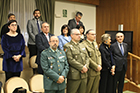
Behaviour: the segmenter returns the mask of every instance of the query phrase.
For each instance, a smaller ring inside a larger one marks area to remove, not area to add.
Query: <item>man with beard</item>
[[[37,48],[37,55],[36,62],[38,65],[38,72],[39,74],[43,74],[43,73],[40,63],[40,55],[42,51],[48,48],[49,48],[49,40],[52,35],[53,37],[53,34],[50,34],[49,31],[49,24],[46,22],[44,22],[43,24],[42,22],[41,29],[42,32],[41,32],[35,36],[35,41]]]
[[[28,37],[29,35],[28,42],[28,46],[30,54],[30,58],[35,55],[37,55],[37,48],[35,44],[35,35],[36,35],[41,32],[41,28],[40,30],[42,22],[42,21],[39,20],[40,16],[41,16],[40,11],[39,9],[35,9],[33,13],[34,18],[30,20],[28,20],[27,27]]]
[[[64,51],[58,49],[59,39],[58,40],[57,36],[53,36],[51,37],[49,42],[50,46],[49,48],[44,50],[41,54],[41,66],[43,70],[44,74],[43,76],[44,78],[44,85],[45,93],[65,93],[66,83],[65,84],[65,79],[67,76],[69,70],[69,66],[68,65],[66,56]]]

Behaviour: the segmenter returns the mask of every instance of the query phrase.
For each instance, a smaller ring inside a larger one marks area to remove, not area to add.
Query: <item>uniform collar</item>
[[[86,39],[90,44],[94,43],[96,41],[91,42],[90,40]]]
[[[52,51],[53,52],[58,52],[58,49],[54,50],[50,47],[50,48]]]
[[[70,40],[76,45],[80,44],[75,42],[76,41]]]

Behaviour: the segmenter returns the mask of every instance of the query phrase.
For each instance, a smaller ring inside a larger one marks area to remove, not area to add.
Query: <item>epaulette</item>
[[[47,51],[47,48],[43,50],[43,51]]]

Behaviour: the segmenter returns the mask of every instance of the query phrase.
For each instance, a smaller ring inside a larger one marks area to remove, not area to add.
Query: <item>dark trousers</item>
[[[36,45],[34,45],[28,44],[28,46],[30,54],[30,58],[35,55],[37,55],[37,49]]]
[[[22,72],[5,72],[6,77],[6,81],[12,77],[20,77],[20,73]]]
[[[42,74],[43,76],[43,71],[41,65],[42,64],[38,64],[38,74]]]
[[[0,80],[0,93],[1,93],[2,82]]]
[[[114,86],[113,81],[114,76],[112,76],[110,70],[106,70],[108,71],[101,71],[100,78],[99,89],[99,93],[114,93],[113,90]]]
[[[114,87],[115,85],[114,92],[112,93],[116,93],[116,88],[118,84],[118,93],[123,93],[124,80],[126,71],[124,65],[123,68],[121,71],[116,71],[114,78]]]

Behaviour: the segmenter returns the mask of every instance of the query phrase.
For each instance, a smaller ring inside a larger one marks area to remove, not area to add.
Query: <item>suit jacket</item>
[[[76,19],[72,19],[68,21],[68,24],[71,29],[76,28],[77,24],[75,20]],[[78,23],[83,25],[84,24],[80,21],[78,21],[80,22]]]
[[[49,42],[46,37],[44,33],[42,32],[41,32],[35,36],[35,41],[37,48],[37,54],[36,63],[39,64],[40,64],[40,55],[42,51],[48,48],[49,48],[50,44],[49,46]],[[52,36],[54,35],[49,33],[49,38]]]
[[[86,73],[81,73],[82,70],[84,65],[88,66],[86,67],[89,68],[89,57],[88,57],[86,49],[84,45],[80,43],[76,44],[71,40],[70,42],[64,45],[64,49],[66,53],[69,65],[69,70],[68,77],[66,78],[76,80],[80,79],[87,78],[88,74]]]
[[[36,19],[34,18],[30,20],[28,20],[27,25],[27,30],[29,38],[28,39],[28,44],[35,45],[35,36],[39,33],[36,21]],[[44,22],[40,21],[40,25]],[[41,29],[40,30],[41,32]]]
[[[90,68],[88,74],[90,76],[96,76],[100,74],[100,73],[101,72],[97,71],[96,70],[99,64],[100,66],[101,64],[101,55],[96,42],[94,42],[94,46],[95,46],[94,48],[92,44],[89,44],[91,43],[86,40],[81,43],[83,44],[86,46],[86,50],[87,50],[90,62],[89,66]]]
[[[111,46],[109,49],[108,45],[107,45],[103,43],[101,44],[99,49],[101,53],[102,65],[102,71],[108,71],[109,69],[109,72],[114,64],[115,66],[115,61],[114,63],[112,54],[111,50]]]
[[[68,65],[66,56],[64,51],[60,50],[58,50],[54,52],[53,52],[51,48],[47,48],[49,49],[44,49],[46,50],[42,51],[41,56],[41,66],[43,70],[44,74],[43,79],[44,77],[44,89],[49,90],[60,90],[65,89],[66,86],[65,81],[65,79],[63,83],[59,84],[57,83],[59,76],[64,76],[66,79],[69,70],[69,66]]]
[[[59,49],[62,49],[63,51],[63,46],[67,43],[71,41],[71,37],[69,36],[68,35],[69,41],[64,35],[60,35],[59,37],[58,35],[59,41]]]
[[[1,29],[1,33],[0,37],[2,38],[2,34],[3,35],[9,32],[8,24],[7,23],[4,25],[3,26]],[[20,33],[20,29],[19,25],[17,25],[17,29],[16,32]]]
[[[125,66],[125,70],[127,70],[127,63],[128,49],[128,45],[127,44],[123,42],[124,51],[124,55],[123,56],[117,42],[116,42],[111,45],[112,49],[113,58],[116,65],[116,71],[121,71],[123,68],[123,64]]]

